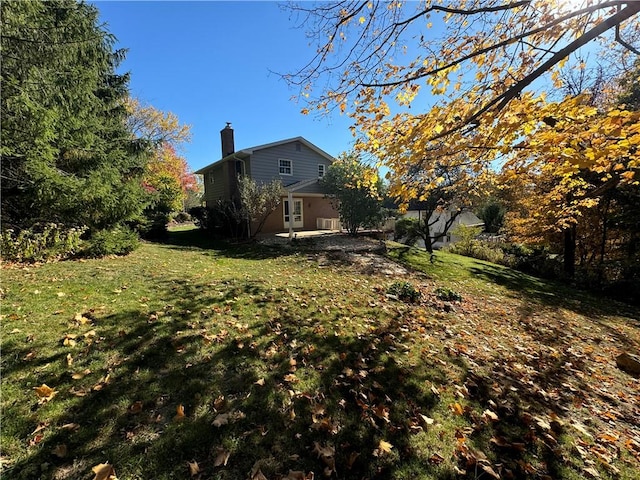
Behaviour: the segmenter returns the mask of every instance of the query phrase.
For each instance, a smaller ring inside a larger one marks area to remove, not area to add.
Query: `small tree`
[[[356,235],[359,228],[377,225],[382,219],[383,212],[382,205],[384,186],[375,168],[364,165],[354,153],[348,153],[343,155],[328,168],[327,173],[323,179],[323,184],[327,194],[332,200],[340,215],[342,221],[351,235]]]
[[[244,220],[257,224],[253,232],[249,226],[248,237],[253,238],[261,231],[268,216],[280,205],[283,187],[281,182],[278,178],[266,184],[258,183],[248,177],[238,177],[238,187],[242,206],[241,213]]]

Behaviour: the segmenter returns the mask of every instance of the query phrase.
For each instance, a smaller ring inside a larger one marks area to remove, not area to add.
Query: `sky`
[[[95,1],[105,28],[117,38],[116,48],[128,48],[127,57],[118,71],[130,73],[130,91],[132,96],[160,110],[175,113],[181,123],[191,125],[192,141],[181,151],[193,172],[221,158],[220,131],[230,121],[234,130],[236,150],[301,136],[333,156],[352,148],[354,140],[349,129],[352,120],[338,112],[326,118],[300,114],[303,105],[290,100],[297,90],[292,90],[277,73],[289,73],[305,65],[312,57],[314,51],[305,35],[286,11],[276,2],[224,1],[172,2],[168,1]]]

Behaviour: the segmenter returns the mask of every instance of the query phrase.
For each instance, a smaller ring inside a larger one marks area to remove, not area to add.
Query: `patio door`
[[[284,227],[289,229],[289,223],[290,215],[292,215],[293,223],[293,228],[303,228],[303,199],[293,199],[292,204],[292,208],[290,208],[289,202],[286,198],[283,202],[283,207]]]

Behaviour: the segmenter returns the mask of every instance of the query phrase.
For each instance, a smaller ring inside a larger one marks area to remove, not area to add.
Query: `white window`
[[[318,164],[318,178],[322,178],[325,176],[326,170],[326,166],[323,164]]]
[[[282,175],[291,175],[293,174],[292,169],[292,162],[291,160],[283,159],[279,159],[279,174]]]

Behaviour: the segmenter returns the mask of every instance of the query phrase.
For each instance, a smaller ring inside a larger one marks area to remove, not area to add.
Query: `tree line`
[[[178,145],[188,140],[189,128],[180,124],[175,116],[141,104],[128,94],[129,74],[117,71],[127,51],[114,48],[116,38],[99,22],[99,11],[95,6],[72,0],[53,0],[28,2],[1,2],[1,64],[2,166],[1,199],[3,232],[13,231],[15,235],[43,224],[54,224],[63,229],[82,227],[88,237],[128,226],[148,235],[159,225],[165,225],[168,212],[183,208],[183,201],[199,189],[185,161],[177,152]]]

